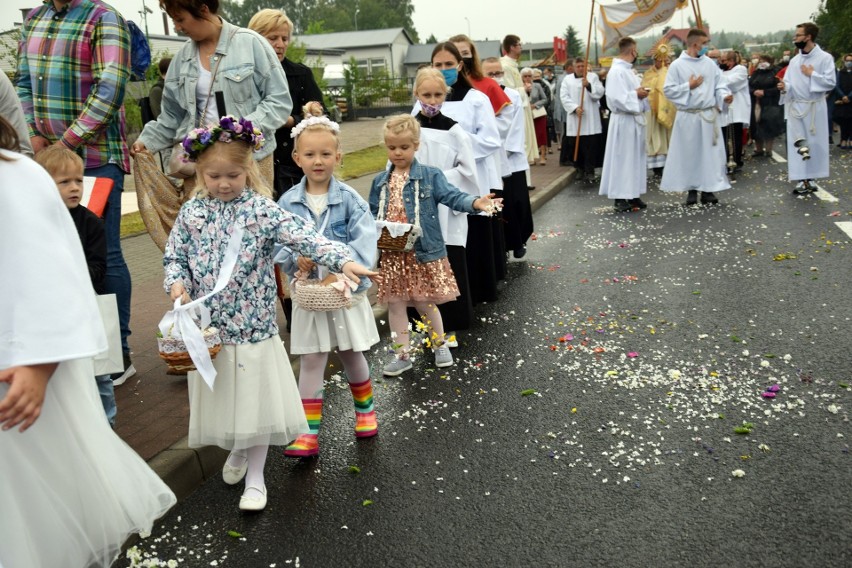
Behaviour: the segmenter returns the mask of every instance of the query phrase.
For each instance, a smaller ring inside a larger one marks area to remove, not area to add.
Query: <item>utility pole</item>
[[[154,13],[151,9],[146,6],[145,0],[142,0],[143,9],[139,11],[140,15],[143,18],[146,39],[149,38],[149,34],[148,23],[147,15]]]

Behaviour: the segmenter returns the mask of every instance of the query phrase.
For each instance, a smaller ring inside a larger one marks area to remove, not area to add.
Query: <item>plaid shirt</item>
[[[115,10],[100,0],[73,0],[60,11],[56,11],[52,0],[46,0],[42,6],[31,11],[22,27],[16,81],[18,95],[22,103],[31,136],[43,136],[53,143],[60,140],[83,157],[87,169],[114,163],[129,173],[129,157],[126,142],[123,102],[126,85],[130,75],[130,36],[125,22]]]

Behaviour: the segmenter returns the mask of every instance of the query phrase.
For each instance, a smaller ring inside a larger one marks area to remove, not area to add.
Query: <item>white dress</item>
[[[150,530],[153,522],[177,502],[172,492],[134,451],[111,430],[105,418],[95,383],[91,357],[107,348],[104,333],[78,235],[50,176],[31,160],[0,149],[3,156],[16,158],[12,161],[0,161],[0,236],[4,243],[0,253],[0,370],[23,365],[60,362],[49,382],[41,415],[24,434],[15,429],[0,434],[0,565],[10,568],[36,568],[110,566],[129,534]],[[9,386],[0,382],[0,399],[6,396]]]
[[[366,291],[353,295],[352,304],[350,308],[328,311],[312,311],[302,309],[297,302],[293,303],[290,352],[295,355],[317,353],[327,353],[335,349],[360,352],[369,351],[380,339],[371,306]],[[322,219],[319,232],[323,232],[327,218],[328,194],[314,195],[305,193],[308,204],[317,219]],[[328,273],[323,269],[320,277],[325,277]]]

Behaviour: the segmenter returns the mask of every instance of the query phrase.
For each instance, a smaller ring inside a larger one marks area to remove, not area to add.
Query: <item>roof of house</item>
[[[404,62],[405,65],[418,65],[431,62],[431,54],[437,43],[430,43],[428,44],[417,44],[409,46]],[[497,41],[475,41],[476,48],[481,59],[489,57],[498,57],[502,55],[501,48],[501,42]]]
[[[402,35],[409,44],[415,44],[408,32],[403,27],[378,30],[365,30],[320,34],[301,35],[297,36],[297,40],[304,44],[310,49],[321,49],[325,50],[334,49],[347,50],[345,49],[385,46],[393,43]]]

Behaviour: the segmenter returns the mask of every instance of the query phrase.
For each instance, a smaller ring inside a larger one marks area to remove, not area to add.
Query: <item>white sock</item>
[[[250,447],[247,451],[248,466],[245,481],[245,488],[244,495],[248,497],[257,498],[262,497],[261,489],[264,487],[264,476],[263,472],[267,456],[269,446],[266,444]]]
[[[241,450],[232,450],[229,455],[226,462],[229,466],[238,468],[243,466],[247,458],[245,449]]]

